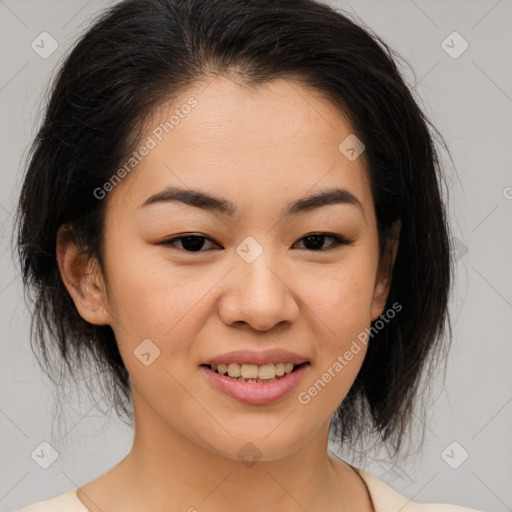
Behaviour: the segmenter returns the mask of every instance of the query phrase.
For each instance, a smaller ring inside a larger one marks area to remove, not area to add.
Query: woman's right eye
[[[192,234],[188,235],[184,235],[162,242],[163,245],[175,245],[176,242],[181,242],[181,249],[187,252],[205,252],[200,250],[202,249],[206,240],[213,242],[215,244],[211,239],[203,235],[197,235]]]

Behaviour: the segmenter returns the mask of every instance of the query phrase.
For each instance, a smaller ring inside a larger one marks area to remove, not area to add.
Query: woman
[[[73,374],[80,369],[84,352],[96,362],[118,412],[134,421],[134,442],[128,455],[105,474],[64,494],[24,508],[23,512],[57,511],[123,512],[264,510],[387,511],[469,510],[462,507],[414,504],[375,477],[340,460],[327,450],[330,432],[348,447],[375,437],[398,454],[409,432],[420,378],[445,353],[444,333],[451,276],[449,233],[439,182],[441,173],[428,123],[402,80],[388,46],[338,12],[312,0],[126,0],[109,9],[78,42],[58,74],[43,123],[32,150],[18,209],[19,249],[25,285],[36,291],[35,337],[51,372],[50,352],[57,349]]]

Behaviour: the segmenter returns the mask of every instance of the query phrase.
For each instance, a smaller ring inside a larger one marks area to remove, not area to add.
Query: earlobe
[[[393,270],[399,245],[401,226],[400,220],[397,220],[393,225],[387,239],[384,254],[380,262],[374,292],[371,309],[371,320],[374,321],[383,313],[387,299],[391,286]]]
[[[57,260],[61,277],[81,317],[89,323],[97,325],[105,325],[110,323],[110,317],[106,308],[106,299],[104,283],[99,266],[96,261],[88,258],[83,248],[75,242],[72,230],[66,226],[60,226],[57,235]]]

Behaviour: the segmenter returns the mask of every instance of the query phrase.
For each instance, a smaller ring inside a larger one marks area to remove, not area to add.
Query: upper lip
[[[211,358],[202,364],[213,365],[234,363],[243,364],[263,365],[273,363],[284,363],[289,362],[295,365],[299,365],[303,363],[308,362],[307,358],[295,353],[289,351],[278,349],[268,349],[270,350],[258,351],[240,350],[227,353]]]

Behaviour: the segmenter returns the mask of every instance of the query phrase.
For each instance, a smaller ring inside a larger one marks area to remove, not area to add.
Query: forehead
[[[351,161],[339,149],[340,143],[353,134],[353,129],[345,116],[330,102],[315,91],[295,81],[279,79],[254,89],[240,85],[227,78],[214,78],[194,85],[171,103],[164,105],[151,115],[140,142],[141,146],[151,140],[151,149],[130,174],[110,195],[113,203],[121,201],[131,209],[137,208],[149,196],[170,185],[178,185],[183,188],[198,188],[223,197],[228,196],[239,205],[236,214],[243,214],[244,206],[264,208],[277,201],[280,212],[284,203],[320,189],[339,187],[347,189],[363,203],[372,200],[364,156]]]

